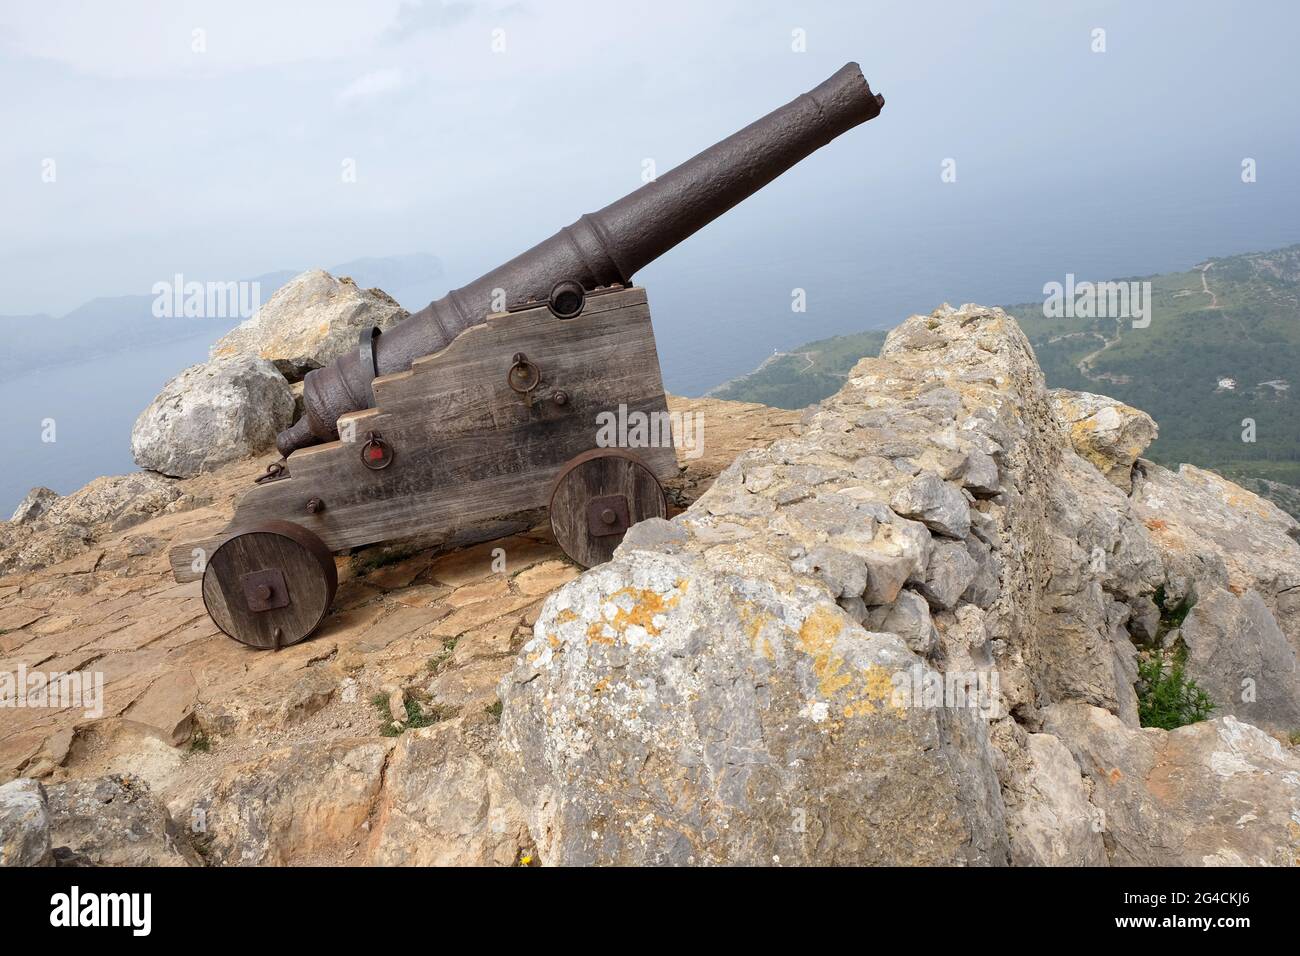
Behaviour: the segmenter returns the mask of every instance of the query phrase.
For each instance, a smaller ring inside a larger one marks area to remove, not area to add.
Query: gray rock
[[[1103,838],[1111,865],[1141,866],[1262,865],[1293,866],[1300,862],[1295,821],[1300,818],[1300,758],[1262,731],[1229,715],[1170,731],[1128,728],[1114,715],[1086,704],[1055,704],[1045,713],[1045,729],[1065,742],[1092,787],[1090,801],[1102,814]]]
[[[969,504],[957,488],[930,472],[923,472],[893,495],[889,505],[900,515],[921,521],[932,530],[956,538],[964,538],[970,530]]]
[[[972,449],[967,453],[960,476],[963,486],[979,494],[988,495],[997,494],[1001,487],[998,466],[991,456],[977,449]]]
[[[620,553],[636,550],[675,552],[689,540],[689,535],[681,526],[662,518],[648,518],[628,528],[619,547]]]
[[[834,597],[852,598],[861,597],[867,585],[867,569],[862,558],[835,547],[821,546],[814,549],[805,556],[794,561],[791,566],[794,571],[817,576],[826,584]]]
[[[524,807],[542,859],[551,864],[738,864],[1005,863],[1008,857],[1003,809],[983,719],[973,710],[894,705],[891,678],[921,662],[896,635],[865,632],[813,590],[782,591],[769,581],[726,573],[702,559],[639,552],[591,570],[549,598],[514,670],[502,682],[501,749],[504,773]]]
[[[954,607],[967,588],[974,580],[978,571],[978,565],[968,552],[964,542],[940,541],[935,544],[924,581],[916,588],[936,610],[945,610]]]
[[[874,550],[863,552],[862,557],[866,574],[866,584],[862,593],[863,600],[868,606],[887,605],[896,599],[907,580],[916,572],[917,558],[903,552],[890,553]]]
[[[340,356],[356,349],[362,329],[377,326],[382,330],[388,329],[406,317],[407,313],[396,301],[378,289],[362,290],[349,277],[336,278],[321,270],[308,270],[286,283],[249,319],[220,339],[211,349],[212,359],[235,357],[261,358],[270,361],[290,380],[297,381],[312,369],[327,365]]]
[[[1132,468],[1138,457],[1157,436],[1158,429],[1154,420],[1147,414],[1112,398],[1091,393],[1057,389],[1050,393],[1054,408],[1067,430],[1072,444],[1077,453],[1097,467],[1108,480],[1122,491],[1128,493],[1131,487]]]
[[[962,599],[983,608],[989,608],[996,600],[999,594],[1001,569],[1000,561],[989,546],[977,537],[971,536],[964,542],[967,552],[975,562],[977,570],[967,589],[962,595]]]
[[[1130,609],[1129,630],[1135,639],[1145,642],[1150,642],[1155,640],[1159,632],[1161,613],[1160,609],[1150,596],[1144,595],[1131,599],[1127,602]]]
[[[1079,768],[1069,750],[1053,735],[1040,733],[1026,735],[1025,746],[1028,767],[1006,790],[1013,864],[1024,866],[1103,866],[1108,864],[1103,837],[1104,815],[1089,802],[1088,789]]]
[[[276,434],[292,423],[294,398],[287,382],[269,361],[257,358],[239,357],[193,366],[170,381],[137,420],[132,432],[132,454],[141,467],[175,477],[191,477],[220,465],[260,453],[273,446]]]
[[[374,815],[375,827],[368,864],[379,866],[512,866],[533,847],[523,812],[492,765],[492,753],[497,723],[481,709],[471,715],[402,734],[385,769],[384,784]]]
[[[1239,598],[1227,590],[1213,589],[1201,594],[1178,633],[1188,650],[1186,667],[1188,676],[1196,680],[1216,704],[1215,715],[1230,714],[1260,727],[1287,733],[1300,728],[1300,670],[1295,649],[1289,643],[1258,593],[1249,590]]]
[[[47,487],[36,487],[31,489],[17,507],[9,520],[15,524],[29,524],[40,518],[59,497],[57,493]]]
[[[932,652],[938,641],[938,634],[931,617],[929,603],[920,595],[910,590],[903,590],[898,593],[897,598],[893,603],[885,606],[872,608],[862,623],[869,630],[893,633],[902,638],[909,648],[919,655],[926,656]]]
[[[47,801],[45,790],[37,780],[20,778],[0,786],[0,867],[48,866],[53,864]]]
[[[203,864],[187,835],[171,818],[166,808],[154,798],[147,784],[138,777],[127,775],[74,781],[47,787],[52,845],[99,866],[186,866]]]

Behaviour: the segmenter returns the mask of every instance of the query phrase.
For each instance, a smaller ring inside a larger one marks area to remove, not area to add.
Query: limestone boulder
[[[1051,391],[1053,407],[1067,431],[1074,450],[1091,463],[1113,484],[1126,493],[1131,489],[1133,464],[1157,436],[1158,431],[1155,421],[1146,413],[1107,396],[1061,389]]]
[[[551,864],[1001,864],[1008,860],[1003,806],[984,721],[976,710],[911,705],[896,698],[894,680],[922,663],[898,635],[864,631],[818,587],[726,572],[695,556],[637,552],[590,571],[549,598],[515,668],[500,684],[502,769],[523,806],[542,860]]]
[[[225,463],[259,454],[274,444],[276,434],[292,423],[294,399],[287,381],[270,362],[257,357],[237,356],[190,367],[168,382],[135,422],[131,439],[133,458],[143,468],[173,477],[189,478]]]
[[[1187,651],[1186,672],[1210,697],[1215,705],[1214,715],[1231,714],[1258,727],[1286,734],[1300,728],[1300,667],[1295,649],[1287,639],[1260,595],[1252,590],[1238,597],[1225,589],[1207,588],[1202,591],[1179,630],[1169,637],[1170,644],[1180,639]]]
[[[945,481],[933,472],[924,472],[896,493],[889,503],[899,515],[921,521],[933,531],[955,538],[964,538],[969,531],[970,523],[968,502],[957,487]]]
[[[291,381],[300,380],[308,371],[328,364],[345,353],[356,350],[361,330],[374,326],[384,330],[405,318],[408,313],[394,300],[379,289],[362,290],[348,277],[337,278],[318,268],[302,273],[281,287],[253,316],[218,340],[211,349],[211,358],[254,357],[270,361]]]
[[[1090,802],[1101,814],[1102,836],[1111,865],[1159,866],[1246,865],[1295,866],[1300,860],[1296,820],[1300,818],[1300,756],[1261,730],[1227,715],[1169,731],[1126,727],[1114,714],[1085,704],[1061,702],[1046,711],[1045,729],[1068,746],[1091,789]]]

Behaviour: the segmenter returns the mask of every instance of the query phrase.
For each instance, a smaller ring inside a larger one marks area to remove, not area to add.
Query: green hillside
[[[1160,436],[1146,455],[1167,466],[1187,462],[1212,469],[1264,492],[1274,483],[1300,487],[1300,418],[1296,392],[1300,387],[1300,244],[1279,250],[1210,260],[1184,272],[1122,280],[1151,282],[1151,322],[1147,328],[1133,328],[1130,319],[1047,318],[1041,302],[1006,307],[1027,333],[1051,386],[1104,393],[1149,412],[1160,425]],[[815,342],[769,361],[762,368],[717,390],[716,396],[798,409],[836,391],[857,358],[877,352],[884,333],[867,332]],[[1300,491],[1278,487],[1270,496],[1294,509]],[[1246,418],[1254,421],[1255,442],[1242,441]]]
[[[837,391],[843,384],[849,371],[864,355],[877,355],[887,333],[882,330],[871,330],[809,343],[793,351],[775,354],[753,372],[711,391],[710,396],[727,400],[755,402],[779,408],[796,409],[818,402]]]

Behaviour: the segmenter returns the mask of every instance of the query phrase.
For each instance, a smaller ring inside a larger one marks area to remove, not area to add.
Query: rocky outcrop
[[[249,319],[220,339],[211,349],[211,358],[258,357],[270,361],[291,381],[301,380],[308,371],[328,364],[346,352],[355,351],[361,330],[374,326],[384,330],[401,321],[408,313],[394,300],[379,289],[361,290],[349,277],[336,278],[321,270],[310,270],[299,275],[284,285]]]
[[[1262,597],[1252,589],[1239,596],[1223,588],[1202,588],[1180,629],[1170,633],[1168,641],[1180,643],[1187,650],[1186,670],[1216,703],[1216,712],[1232,714],[1259,727],[1285,733],[1300,729],[1300,668],[1295,647],[1288,641]]]
[[[1060,718],[1066,707],[1100,713],[1126,734],[1172,755],[1190,739],[1246,727],[1227,717],[1194,731],[1140,730],[1135,689],[1137,645],[1180,640],[1165,618],[1181,597],[1247,580],[1285,615],[1290,603],[1281,584],[1300,568],[1300,549],[1277,513],[1234,519],[1227,537],[1215,530],[1242,490],[1168,472],[1136,458],[1155,433],[1149,417],[1099,396],[1050,394],[1022,332],[1002,311],[966,306],[913,317],[889,334],[879,358],[859,362],[841,391],[805,416],[799,435],[743,454],[688,511],[633,530],[612,563],[590,571],[548,600],[514,670],[501,684],[503,761],[544,861],[638,863],[900,862],[1096,864],[1130,862],[1109,795],[1098,797],[1096,767],[1085,759],[1091,725]],[[1191,665],[1209,669],[1223,660],[1285,663],[1262,596],[1220,629],[1191,621]],[[1274,771],[1235,777],[1229,794],[1241,817],[1300,794],[1297,758],[1248,727]],[[1226,794],[1208,761],[1187,757],[1183,785]],[[1230,834],[1209,830],[1196,862],[1246,853]],[[1177,542],[1151,512],[1158,507],[1184,516]],[[1231,555],[1195,557],[1203,536]],[[1141,820],[1139,792],[1118,797]],[[1249,859],[1280,858],[1276,842]],[[795,816],[808,828],[805,840],[787,824]],[[1275,679],[1269,692],[1296,701]]]
[[[34,487],[19,504],[11,516],[10,521],[15,524],[29,524],[40,518],[59,497],[57,493],[46,487]]]
[[[1066,742],[1090,785],[1092,805],[1103,814],[1101,832],[1112,865],[1163,866],[1298,865],[1300,856],[1300,759],[1263,731],[1227,716],[1169,731],[1131,728],[1107,711],[1077,702],[1051,706],[1046,716],[1046,727]]]
[[[49,507],[40,520],[45,525],[63,525],[88,529],[94,534],[124,530],[166,509],[184,493],[178,483],[159,475],[147,473],[135,473],[127,475],[97,478],[76,492],[61,498]]]
[[[91,550],[97,541],[130,528],[175,506],[185,496],[178,482],[156,474],[144,472],[98,478],[69,496],[53,496],[38,514],[21,522],[0,523],[0,573],[28,571],[66,562],[79,571],[92,571],[103,553]]]
[[[376,807],[374,831],[367,858],[371,865],[467,866],[512,866],[534,851],[523,810],[495,767],[496,720],[485,710],[476,710],[456,719],[403,734],[392,754],[385,773],[385,785]]]
[[[380,739],[345,739],[318,745],[304,745],[274,752],[251,762],[231,765],[216,779],[204,785],[190,805],[190,815],[202,836],[205,857],[214,865],[253,865],[307,863],[362,835],[362,825],[367,821],[383,781],[383,770],[393,743]]]
[[[225,463],[253,456],[273,445],[277,433],[292,424],[294,398],[286,380],[269,361],[258,358],[239,356],[190,367],[167,383],[162,391],[140,415],[131,431],[132,456],[141,467],[173,477],[191,477]]]
[[[60,865],[129,866],[189,866],[203,863],[184,833],[141,779],[130,774],[49,786],[47,790],[51,842]]]
[[[826,587],[807,583],[760,554],[750,563],[735,554],[728,570],[716,571],[698,556],[635,553],[594,569],[549,601],[519,664],[503,684],[502,745],[510,779],[523,800],[542,860],[557,864],[1005,864],[1008,855],[1001,797],[984,723],[975,710],[909,707],[895,701],[891,675],[922,669],[922,662],[897,635],[866,632],[837,606]]]
[[[1050,393],[1056,413],[1067,430],[1074,450],[1097,468],[1113,484],[1127,494],[1131,489],[1133,467],[1138,458],[1157,436],[1158,430],[1155,421],[1146,413],[1109,397],[1085,392],[1056,389]]]
[[[1300,585],[1300,523],[1272,503],[1208,471],[1184,464],[1176,472],[1142,461],[1132,496],[1133,509],[1160,559],[1164,576],[1164,602],[1168,608],[1182,608],[1187,616],[1165,641],[1188,649],[1187,673],[1210,691],[1218,711],[1285,735],[1300,730]]]

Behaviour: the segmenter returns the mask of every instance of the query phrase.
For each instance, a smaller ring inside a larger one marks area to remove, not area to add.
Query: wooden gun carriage
[[[668,415],[647,297],[631,280],[633,273],[839,134],[879,114],[884,98],[872,94],[855,63],[847,65],[818,87],[604,209],[584,217],[546,241],[383,333],[367,329],[356,351],[306,376],[304,416],[276,442],[285,458],[240,499],[230,525],[214,537],[177,544],[170,553],[177,581],[200,580],[208,613],[223,632],[253,647],[280,648],[308,637],[326,616],[338,585],[332,552],[464,527],[546,506],[557,542],[568,556],[586,568],[609,559],[630,525],[668,512],[661,481],[677,471],[671,443],[632,448],[601,447],[601,416]],[[505,311],[488,309],[504,297]]]

